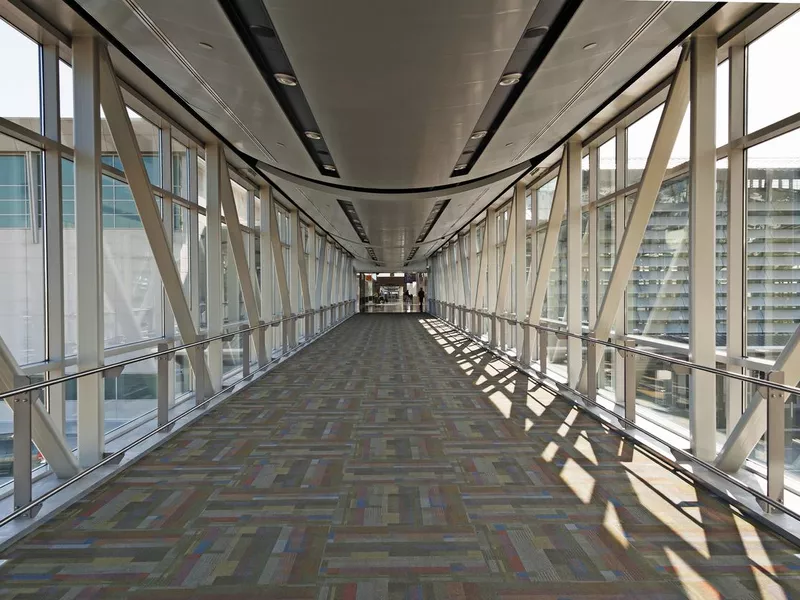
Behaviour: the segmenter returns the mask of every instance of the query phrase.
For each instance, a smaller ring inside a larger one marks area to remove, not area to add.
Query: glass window
[[[748,149],[747,155],[747,351],[749,356],[773,359],[779,354],[796,328],[800,311],[800,221],[800,130],[796,130]]]
[[[546,222],[549,218],[557,181],[557,177],[555,177],[537,189],[537,222]]]
[[[231,179],[231,185],[238,216],[240,223],[247,225],[249,216],[249,203],[248,199],[249,195],[247,190]]]
[[[0,95],[0,116],[36,132],[40,132],[40,81],[39,48],[38,44],[0,18],[0,54],[3,58],[0,62],[0,80],[5,83],[3,91]]]
[[[628,333],[668,339],[688,344],[689,324],[689,223],[688,200],[689,183],[688,176],[666,182],[662,185],[634,266],[628,288]]]
[[[182,283],[184,292],[191,306],[190,251],[190,227],[189,225],[190,213],[189,209],[173,203],[173,236],[172,240],[173,252],[174,257]]]
[[[206,194],[207,186],[206,175],[207,177],[206,162],[203,158],[198,157],[197,161],[198,177],[198,203],[202,208],[207,206]]]
[[[597,254],[598,310],[601,305],[610,279],[616,256],[615,223],[615,213],[616,207],[614,202],[598,207],[597,248]]]
[[[566,322],[567,296],[567,224],[565,219],[561,224],[557,244],[556,253],[549,277],[544,314],[545,318]]]
[[[728,278],[727,265],[727,250],[728,214],[727,210],[728,194],[728,159],[721,159],[716,166],[716,258],[716,343],[718,347],[724,347],[727,342],[727,282]]]
[[[717,66],[716,93],[716,146],[720,147],[728,143],[729,91],[730,93],[729,72],[729,61],[725,60]]]
[[[188,170],[189,164],[189,153],[188,148],[173,138],[171,142],[172,146],[172,193],[185,199],[189,199],[189,186],[188,182],[189,174]]]
[[[63,144],[69,147],[74,147],[74,130],[73,125],[74,115],[73,76],[72,67],[64,61],[59,61],[59,94],[60,126],[61,140]]]
[[[582,322],[585,326],[589,324],[589,253],[589,239],[588,230],[589,216],[588,212],[583,212],[581,220],[581,268],[582,272],[581,289],[581,293],[582,302],[581,304]]]
[[[207,272],[208,260],[207,243],[207,217],[202,214],[198,214],[199,255],[199,271],[198,275],[199,293],[200,326],[203,330],[208,327],[207,298],[208,281]]]
[[[41,361],[46,357],[44,345],[45,336],[44,249],[44,236],[42,217],[41,153],[37,149],[0,134],[0,279],[3,283],[3,299],[0,303],[0,335],[17,361],[22,364]]]
[[[640,181],[651,148],[653,143],[664,105],[661,105],[628,127],[626,131],[627,152],[625,185],[631,185]]]
[[[800,99],[794,79],[786,70],[788,66],[785,61],[800,55],[800,13],[796,13],[748,45],[747,50],[747,133],[753,132],[800,111]]]
[[[105,347],[123,345],[163,336],[164,327],[161,279],[147,237],[143,228],[134,201],[118,200],[131,194],[126,185],[114,180],[114,184],[111,189],[117,199],[110,203],[107,199],[107,185],[103,186],[104,197],[103,204],[103,280],[105,300]]]
[[[598,159],[597,182],[598,187],[597,194],[600,199],[616,190],[616,137],[612,137],[609,141],[600,146],[597,153]]]
[[[230,247],[228,231],[227,225],[222,224],[222,265],[223,287],[223,320],[225,324],[232,323],[238,323],[246,318],[246,312],[241,294],[239,280],[232,251]]]
[[[585,204],[589,202],[589,179],[590,161],[588,153],[581,159],[581,203]]]

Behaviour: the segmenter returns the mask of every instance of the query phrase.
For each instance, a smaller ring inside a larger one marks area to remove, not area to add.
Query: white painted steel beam
[[[639,190],[618,249],[615,262],[606,292],[598,314],[593,336],[601,340],[607,340],[625,293],[641,243],[644,237],[649,219],[655,204],[667,167],[689,100],[689,67],[686,48],[684,48],[673,76],[668,95],[641,180]],[[585,387],[586,369],[582,369],[580,387]],[[600,352],[598,354],[598,362],[590,367],[596,370],[599,365]],[[617,162],[625,158],[617,156]]]
[[[561,160],[558,177],[553,197],[543,245],[536,270],[531,268],[530,277],[535,277],[535,282],[529,305],[528,318],[528,323],[539,324],[546,294],[552,266],[554,261],[561,224],[566,210],[567,200],[567,151],[565,147]]]
[[[260,188],[259,200],[261,207],[260,238],[261,270],[261,279],[260,283],[261,293],[261,313],[263,321],[270,322],[274,317],[273,298],[274,274],[274,260],[272,254],[271,231],[271,205],[270,200],[271,190],[268,185]],[[272,353],[275,348],[273,331],[275,329],[271,327],[265,331],[265,340],[268,359],[272,359]]]
[[[229,176],[222,147],[216,143],[206,145],[206,173],[207,177],[206,200],[206,218],[207,295],[206,300],[207,326],[208,337],[214,337],[222,334],[224,321],[223,303],[222,232],[220,189],[222,179]],[[216,392],[221,390],[223,373],[222,354],[223,344],[221,339],[208,343],[207,356],[210,379],[212,389]]]
[[[523,181],[518,181],[514,189],[514,203],[516,207],[513,218],[510,222],[510,230],[513,230],[514,240],[514,245],[510,247],[507,242],[507,249],[513,248],[514,259],[513,284],[514,294],[513,309],[516,314],[516,320],[521,323],[526,319],[526,232],[527,226],[526,203],[526,187]],[[524,331],[524,326],[518,325],[514,327],[515,333],[515,343],[517,358],[525,356],[527,352],[523,349]]]
[[[716,109],[716,97],[717,43],[716,36],[694,36],[691,40],[690,69],[690,191],[689,204],[690,264],[689,283],[690,361],[709,367],[716,367]],[[692,452],[702,460],[712,462],[716,455],[716,374],[694,370],[690,377],[690,436]]]
[[[226,171],[220,182],[220,198],[226,222],[229,250],[232,255],[247,314],[248,322],[250,327],[255,327],[259,324],[260,312],[250,272],[245,244],[237,209],[233,194],[232,185],[228,175]],[[239,302],[234,288],[234,302]]]
[[[199,340],[192,318],[191,312],[175,262],[171,244],[165,231],[160,212],[153,193],[124,101],[107,51],[103,47],[100,63],[100,78],[102,103],[109,126],[133,196],[142,225],[146,235],[183,342],[190,344]],[[203,380],[208,381],[206,364],[197,364],[197,353],[188,353],[193,369],[204,372]],[[170,229],[173,216],[169,213]],[[206,398],[212,391],[207,389]]]
[[[288,317],[293,314],[292,304],[287,276],[286,266],[284,261],[277,218],[277,208],[270,188],[270,207],[268,212],[270,225],[270,238],[275,269],[275,273],[281,301],[283,316]]]

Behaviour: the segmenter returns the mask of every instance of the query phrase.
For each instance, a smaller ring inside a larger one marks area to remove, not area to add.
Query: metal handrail
[[[766,379],[761,379],[747,375],[695,363],[687,360],[671,357],[608,341],[604,341],[584,334],[576,334],[568,331],[564,328],[555,328],[523,321],[510,320],[500,315],[490,315],[523,327],[531,327],[537,330],[582,340],[588,343],[592,343],[619,350],[632,353],[655,360],[658,360],[717,375],[729,377],[743,382],[775,389],[787,393],[800,395],[800,387],[776,383]],[[485,314],[475,309],[466,309],[470,312]],[[442,302],[446,306],[450,306],[450,304]]]
[[[80,472],[63,483],[0,519],[0,528],[33,509],[78,481],[102,467],[113,462],[129,450],[158,433],[172,426],[179,420],[207,404],[222,394],[228,392],[227,388],[215,393],[208,398],[127,445],[121,449],[111,454],[92,466]],[[226,336],[220,335],[197,342],[136,358],[111,365],[85,371],[39,384],[18,388],[9,393],[0,395],[0,399],[24,393],[84,376],[98,373],[105,370],[140,361],[173,354],[180,350],[197,346],[220,339]],[[238,333],[245,333],[291,320],[291,316],[253,327],[239,330]],[[273,359],[238,380],[236,384],[252,377],[257,373],[272,365],[278,359]],[[353,299],[340,303],[347,304],[355,302]],[[317,313],[322,311],[314,309],[312,312]]]
[[[684,457],[689,461],[697,464],[753,496],[763,502],[800,521],[800,514],[781,503],[742,482],[714,465],[709,463],[674,445],[657,437],[634,422],[571,387],[570,391],[585,401],[611,415],[624,425],[642,432],[654,439],[672,452]],[[523,325],[549,332],[561,334],[567,333],[567,336],[603,344],[602,341],[586,336],[582,336],[530,323]],[[497,352],[470,333],[438,316],[435,317],[475,340],[492,352]],[[607,345],[633,353],[643,354],[630,347],[607,343]],[[502,355],[497,355],[508,363],[525,371],[525,366],[518,362],[515,363]],[[773,382],[752,378],[748,378],[761,385],[768,385]],[[621,428],[617,428],[619,433],[630,438],[632,437]],[[796,389],[791,387],[772,384],[777,389],[785,388]],[[644,356],[652,356],[661,359],[659,355],[645,352]],[[717,370],[724,375],[734,375],[725,371]],[[676,468],[683,470],[676,461]],[[679,360],[679,364],[688,362]],[[637,439],[632,438],[636,442],[641,444]]]
[[[288,321],[297,319],[300,315],[292,315],[244,329],[232,330],[222,334],[165,350],[147,354],[78,372],[70,375],[66,375],[21,387],[6,392],[0,393],[0,401],[16,396],[75,380],[85,376],[102,373],[106,371],[151,359],[174,354],[187,349],[193,348],[237,335],[275,326]],[[315,310],[314,313],[320,312],[324,309]],[[355,302],[351,300],[346,303]]]

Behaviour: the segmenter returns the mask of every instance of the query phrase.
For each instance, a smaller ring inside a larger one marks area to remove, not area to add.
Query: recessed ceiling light
[[[509,73],[511,74],[506,74],[501,77],[499,83],[500,86],[510,86],[515,84],[519,82],[522,76],[522,73]]]
[[[463,170],[467,168],[467,164],[461,163],[462,164],[458,164],[455,166],[455,170]]]
[[[298,83],[296,78],[292,75],[281,73],[276,73],[274,76],[277,81],[283,85],[292,87],[297,86]]]
[[[336,171],[336,167],[334,165],[330,164],[323,164],[323,169],[329,171],[334,172]]]
[[[536,26],[530,28],[526,30],[523,37],[528,38],[535,38],[544,36],[548,32],[549,28],[548,26]]]
[[[198,45],[205,50],[213,50],[214,48],[212,45],[205,42],[199,42]]]
[[[477,140],[482,138],[486,136],[487,135],[487,131],[475,131],[470,137],[471,140]]]
[[[251,25],[250,30],[256,35],[267,38],[275,38],[275,33],[274,29],[264,25]]]
[[[591,42],[583,46],[583,50],[591,50],[597,47],[598,44],[593,42]]]
[[[320,140],[322,137],[320,133],[313,131],[305,131],[304,134],[307,138],[314,140]]]

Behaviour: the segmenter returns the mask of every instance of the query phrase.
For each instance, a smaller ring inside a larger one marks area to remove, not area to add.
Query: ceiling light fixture
[[[549,31],[549,27],[543,25],[529,28],[526,30],[523,37],[528,39],[541,37],[545,35]]]
[[[522,76],[522,73],[510,73],[504,75],[500,78],[499,85],[502,86],[510,86],[515,84],[519,82]]]
[[[274,76],[276,80],[281,84],[286,86],[293,87],[298,85],[297,79],[293,76],[288,74],[282,73],[276,73]]]
[[[336,171],[336,167],[334,165],[328,164],[323,164],[323,169],[327,171],[335,172]]]
[[[214,48],[212,45],[205,42],[199,42],[198,45],[205,50],[213,50]]]
[[[591,42],[583,46],[583,50],[587,50],[585,51],[591,50],[597,47],[598,44],[594,42]]]
[[[487,135],[487,131],[483,130],[481,131],[477,131],[473,133],[470,137],[471,140],[477,140],[482,138],[486,136]]]
[[[305,131],[304,134],[306,137],[312,140],[321,140],[322,138],[321,134],[317,132],[313,131]]]
[[[458,163],[455,167],[455,170],[463,170],[467,168],[467,164],[463,163],[459,164]]]

